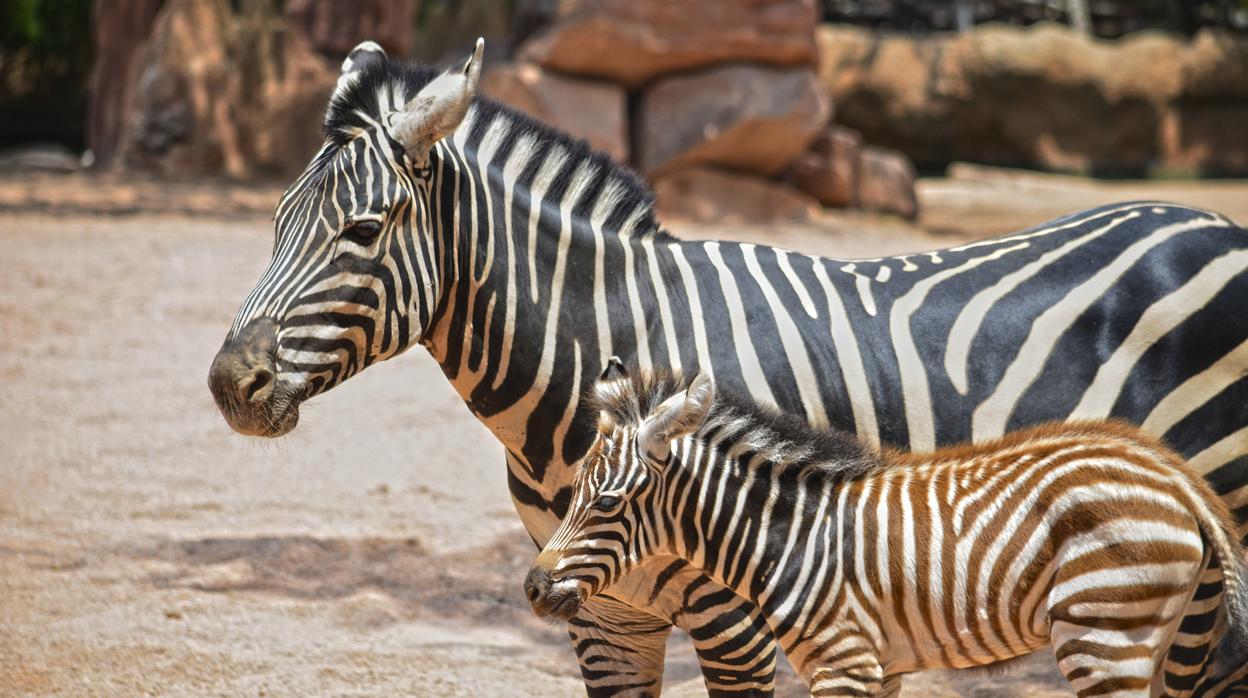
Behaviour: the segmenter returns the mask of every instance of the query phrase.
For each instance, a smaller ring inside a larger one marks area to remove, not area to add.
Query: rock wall
[[[859,147],[834,152],[817,144],[848,135],[843,131],[827,132],[833,105],[815,70],[818,11],[814,0],[692,0],[680,4],[659,0],[571,0],[557,4],[548,25],[517,48],[515,64],[487,67],[484,92],[565,130],[633,165],[654,183],[660,209],[666,214],[703,220],[806,220],[822,206],[866,206],[908,217],[917,216],[913,171],[903,156],[867,148]],[[905,164],[899,168],[859,167],[859,162],[878,158]],[[863,185],[859,174],[876,179]],[[895,175],[910,171],[909,181]]]
[[[814,0],[688,0],[680,3],[667,0],[563,0],[554,12],[554,23],[523,46],[519,58],[559,71],[602,78],[636,88],[661,76],[729,62],[759,63],[771,65],[810,66],[817,56],[813,31],[819,15]]]
[[[774,176],[808,147],[831,117],[831,106],[814,73],[806,68],[790,69],[734,64],[658,79],[642,93],[635,115],[634,132],[637,136],[637,166],[646,175],[657,176],[698,165],[711,165]]]
[[[1115,41],[1096,40],[1055,24],[1024,29],[989,25],[970,32],[915,38],[829,24],[819,29],[820,76],[838,106],[838,121],[861,131],[867,140],[900,150],[922,165],[939,165],[958,160],[1096,174],[1248,174],[1248,47],[1248,40],[1210,30],[1201,31],[1192,41],[1148,31]]]
[[[860,136],[828,127],[833,108],[816,59],[817,10],[814,0],[694,0],[676,5],[663,0],[569,0],[555,5],[542,28],[514,49],[512,62],[487,59],[483,92],[560,129],[635,167],[654,183],[661,209],[707,219],[717,212],[735,220],[805,219],[823,206],[859,206],[909,217],[917,215],[913,170],[903,156],[862,145]],[[321,117],[337,75],[336,60],[360,39],[377,38],[396,57],[414,50],[414,0],[290,0],[281,8],[270,0],[163,0],[146,39],[132,55],[112,55],[113,62],[134,63],[125,88],[114,162],[158,172],[246,177],[267,173],[289,175],[300,170],[320,143]]]

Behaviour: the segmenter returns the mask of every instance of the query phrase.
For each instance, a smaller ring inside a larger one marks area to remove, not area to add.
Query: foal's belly
[[[917,594],[902,597],[900,607],[890,607],[885,611],[881,630],[884,634],[883,663],[888,674],[937,669],[961,669],[999,664],[1050,647],[1046,597],[1053,580],[1051,569],[1027,585],[1023,592],[993,598],[989,605],[967,593],[961,595],[962,602],[934,604]],[[1020,606],[1027,603],[1027,616],[1023,617]]]

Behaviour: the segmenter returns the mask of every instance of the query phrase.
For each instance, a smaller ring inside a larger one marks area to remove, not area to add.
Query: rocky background
[[[22,125],[8,140],[56,139],[54,123],[78,112],[86,123],[80,138],[58,139],[87,149],[84,161],[98,168],[145,171],[164,177],[288,178],[302,168],[320,141],[320,118],[343,56],[361,39],[375,39],[392,55],[443,64],[462,58],[477,35],[487,36],[486,93],[589,142],[638,170],[653,183],[664,215],[700,221],[808,221],[824,208],[856,208],[916,218],[915,171],[938,172],[958,161],[1094,175],[1187,177],[1248,176],[1248,0],[1092,0],[822,0],[373,0],[111,0],[89,8],[90,52],[41,75],[29,68],[29,52],[0,48],[9,94],[24,81],[46,102],[72,83],[73,65],[89,64],[91,73],[76,97],[86,107],[62,109],[49,121],[0,98],[1,113]],[[14,0],[14,6],[69,23],[89,2]]]
[[[1022,29],[990,24],[968,32],[913,38],[827,24],[818,30],[821,81],[839,107],[838,119],[860,130],[868,140],[903,150],[922,166],[936,166],[955,160],[1091,174],[1199,176],[1248,174],[1248,39],[1208,28],[1189,39],[1158,32],[1139,32],[1115,41],[1097,40],[1053,23]]]

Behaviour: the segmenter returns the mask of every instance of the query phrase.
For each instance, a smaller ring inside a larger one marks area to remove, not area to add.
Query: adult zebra
[[[475,95],[482,45],[462,70],[443,74],[391,62],[368,41],[351,52],[326,115],[327,141],[278,203],[273,260],[241,308],[210,371],[209,384],[226,421],[244,434],[279,436],[296,426],[299,403],[418,343],[427,347],[475,415],[491,428],[506,448],[508,482],[520,517],[536,542],[545,542],[568,507],[573,465],[593,441],[593,417],[578,400],[613,353],[638,366],[703,371],[767,403],[855,431],[867,441],[922,447],[999,434],[1008,427],[1074,415],[1115,415],[1145,425],[1189,457],[1235,505],[1248,495],[1248,379],[1248,318],[1240,311],[1248,290],[1248,234],[1221,216],[1166,204],[1125,204],[1077,214],[1022,233],[922,255],[850,262],[826,260],[755,245],[682,242],[663,233],[651,212],[651,195],[632,173],[560,133]],[[774,684],[775,644],[754,607],[681,562],[640,568],[574,618],[569,631],[591,694],[658,692],[666,637],[673,622],[690,632],[712,692],[767,694]],[[1193,634],[1177,671],[1196,675],[1203,661],[1202,635]],[[1208,630],[1211,604],[1187,626]]]

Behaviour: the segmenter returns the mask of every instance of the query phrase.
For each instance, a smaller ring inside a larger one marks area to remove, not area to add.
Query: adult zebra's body
[[[604,377],[590,402],[601,411],[598,435],[578,474],[570,510],[526,577],[525,587],[536,614],[566,617],[633,567],[657,555],[678,555],[759,606],[788,657],[818,696],[867,696],[897,693],[901,675],[919,670],[981,666],[1003,662],[1052,644],[1062,672],[1081,696],[1168,696],[1162,660],[1208,559],[1215,558],[1225,581],[1225,629],[1215,671],[1248,663],[1248,571],[1230,514],[1212,490],[1171,451],[1128,424],[1103,422],[1040,425],[978,444],[922,453],[876,452],[840,430],[814,430],[800,419],[718,391],[704,375],[690,381],[670,374]]]
[[[1179,206],[1136,203],[1099,209],[1014,235],[923,255],[851,262],[828,260],[754,245],[682,242],[659,231],[648,192],[631,173],[565,136],[486,100],[473,99],[478,62],[435,79],[433,71],[390,63],[375,46],[362,45],[350,55],[326,118],[328,140],[278,204],[273,260],[239,312],[210,373],[210,386],[226,420],[241,433],[277,436],[296,426],[299,403],[418,343],[427,347],[470,408],[506,446],[508,483],[524,525],[539,544],[554,531],[569,501],[572,467],[592,441],[592,417],[578,399],[612,353],[643,367],[701,369],[765,402],[806,415],[812,423],[844,426],[871,442],[925,447],[1000,434],[1007,427],[1069,416],[1121,416],[1165,437],[1204,471],[1222,494],[1240,502],[1248,484],[1248,316],[1241,312],[1248,290],[1248,234],[1220,216]],[[595,693],[652,691],[661,679],[665,639],[673,622],[690,631],[712,690],[768,692],[774,679],[775,645],[752,606],[681,562],[636,570],[603,601],[587,606],[569,628],[588,684]],[[1183,660],[1198,672],[1201,651]]]

